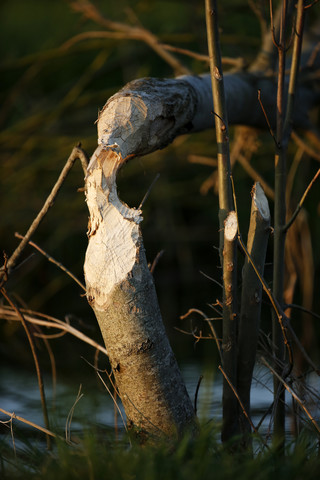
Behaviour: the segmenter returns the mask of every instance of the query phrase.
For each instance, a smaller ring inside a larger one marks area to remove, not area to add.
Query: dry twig
[[[187,74],[191,72],[188,69],[170,53],[163,47],[156,36],[148,30],[141,26],[137,26],[133,27],[123,23],[112,21],[104,17],[98,9],[88,0],[76,0],[71,2],[72,8],[76,11],[83,14],[87,18],[92,20],[96,23],[112,31],[113,32],[105,32],[109,34],[113,33],[110,37],[116,34],[118,39],[123,38],[141,40],[151,47],[158,55],[170,65],[176,74]],[[70,46],[70,41],[63,47]]]
[[[222,359],[222,354],[219,340],[215,330],[212,324],[212,319],[208,318],[205,314],[205,313],[198,309],[193,308],[189,309],[187,313],[179,317],[182,321],[183,320],[193,313],[196,313],[200,315],[207,322],[212,333],[214,339],[216,343],[220,358]],[[201,336],[197,338],[200,339],[205,337]],[[193,332],[193,336],[195,336]],[[213,337],[208,337],[211,338]]]
[[[56,438],[57,436],[56,434],[51,431],[32,422],[18,415],[17,415],[13,412],[9,412],[1,408],[0,407],[0,412],[10,417],[28,425],[52,437]]]
[[[80,143],[78,146],[74,147],[64,167],[61,172],[59,177],[51,192],[47,198],[42,208],[32,223],[27,232],[16,249],[5,264],[0,270],[0,279],[2,280],[6,274],[7,276],[15,266],[21,254],[32,236],[53,204],[55,199],[59,192],[68,174],[78,157],[80,159],[85,175],[88,162],[88,158],[86,153],[81,148]]]
[[[29,310],[23,309],[19,309],[23,314],[25,321],[34,324],[56,329],[61,330],[72,335],[95,348],[107,356],[107,350],[102,346],[78,330],[67,323],[53,317],[40,313]],[[0,318],[3,318],[9,320],[19,321],[19,317],[17,313],[13,308],[2,306],[0,309]]]

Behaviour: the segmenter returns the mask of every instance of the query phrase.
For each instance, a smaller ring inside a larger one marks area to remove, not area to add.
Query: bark
[[[111,149],[98,149],[91,159],[86,179],[86,188],[87,202],[90,213],[88,237],[89,242],[84,266],[88,300],[95,313],[105,342],[116,383],[125,411],[129,428],[134,428],[144,440],[146,435],[154,437],[180,435],[191,425],[195,425],[195,415],[176,361],[168,341],[162,321],[152,276],[148,268],[139,224],[142,220],[141,210],[131,209],[118,199],[116,187],[116,172],[123,162],[120,154]]]
[[[286,21],[286,8],[287,2],[283,1],[283,22],[280,32],[280,40],[278,48],[279,58],[279,67],[277,101],[277,130],[276,134],[277,144],[275,155],[275,193],[274,216],[274,244],[273,267],[273,295],[282,309],[284,304],[283,293],[284,289],[285,269],[286,215],[287,211],[286,204],[286,184],[287,164],[288,144],[292,128],[292,121],[296,107],[296,90],[299,74],[304,26],[305,9],[304,0],[298,0],[297,5],[297,13],[290,75],[286,109],[284,109],[284,80],[286,47],[285,43]],[[285,440],[285,389],[281,381],[279,382],[278,376],[274,376],[274,442],[283,452]],[[286,358],[285,340],[278,316],[273,310],[273,339],[275,363],[274,367],[278,374],[283,376],[285,371],[289,372],[292,367],[291,349],[287,349],[290,357]],[[290,366],[285,365],[288,361]]]
[[[250,416],[250,395],[253,372],[256,356],[260,323],[260,317],[262,297],[262,285],[257,273],[262,277],[263,277],[268,240],[270,232],[270,213],[267,199],[263,191],[258,182],[253,186],[250,222],[247,244],[247,250],[258,272],[256,272],[248,258],[245,261],[242,274],[242,282],[244,287],[242,290],[238,342],[237,389],[239,396],[248,415]],[[242,436],[242,441],[246,447],[250,442],[248,435],[251,431],[251,426],[244,414],[240,412],[239,419]]]
[[[222,441],[227,441],[236,434],[237,422],[234,413],[237,408],[237,400],[227,380],[234,386],[236,382],[236,349],[237,301],[236,297],[237,287],[237,216],[234,210],[232,193],[228,119],[225,91],[225,84],[222,70],[219,29],[218,12],[216,0],[206,0],[205,4],[207,32],[213,103],[216,134],[218,171],[219,205],[219,219],[220,235],[219,244],[220,258],[223,274],[223,301],[222,326],[223,334],[222,349],[223,365],[225,376],[223,386],[223,422],[221,435]]]
[[[213,103],[210,74],[198,76],[185,76],[174,79],[164,79],[148,78],[136,80],[129,83],[121,90],[109,99],[99,115],[98,122],[98,143],[107,146],[113,145],[118,146],[124,159],[130,155],[141,156],[166,146],[172,142],[178,135],[207,129],[214,127],[214,118],[212,114],[212,107]],[[276,98],[277,90],[276,85],[272,77],[266,78],[259,73],[240,72],[224,75],[224,82],[227,116],[229,125],[239,124],[264,128],[268,127],[258,99],[257,90],[261,90],[261,99],[271,125],[274,127],[276,119]],[[306,129],[310,126],[309,112],[319,101],[319,95],[312,83],[306,80],[299,85],[296,96],[298,100],[293,118],[293,127]]]
[[[237,343],[237,326],[236,303],[236,283],[234,278],[237,270],[237,260],[236,253],[238,226],[236,211],[231,211],[226,218],[224,226],[223,276],[223,341],[222,345],[223,355],[223,369],[234,387],[236,383],[237,363],[236,349]],[[237,415],[234,413],[237,412],[238,402],[236,397],[226,378],[223,379],[223,421],[221,437],[224,442],[229,440],[238,432]]]

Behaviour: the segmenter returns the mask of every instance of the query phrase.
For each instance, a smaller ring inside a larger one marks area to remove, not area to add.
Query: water
[[[193,399],[200,374],[204,375],[201,383],[197,405],[197,412],[200,419],[213,419],[219,423],[222,421],[222,388],[223,378],[221,373],[217,370],[202,370],[200,365],[185,365],[182,370],[190,397]],[[251,418],[254,425],[258,425],[263,415],[268,409],[273,401],[272,378],[267,369],[263,367],[256,367],[254,374],[254,379],[252,383],[251,394]],[[270,418],[268,414],[261,425],[261,433],[265,434],[269,428]]]
[[[51,379],[48,375],[44,379],[49,416],[56,432],[64,435],[69,414],[76,401],[78,393],[82,395],[74,408],[70,431],[76,435],[82,430],[84,425],[90,425],[95,424],[101,427],[114,427],[115,422],[114,403],[109,393],[95,375],[93,371],[84,369],[76,374],[65,377],[58,376],[56,391],[54,395]],[[35,373],[8,366],[2,365],[0,369],[1,378],[0,389],[0,408],[11,412],[39,425],[44,427],[39,391]],[[222,375],[216,370],[203,368],[199,363],[182,364],[182,373],[190,396],[193,402],[199,377],[203,374],[203,379],[200,386],[197,404],[197,413],[201,420],[211,419],[220,424],[222,417]],[[268,370],[263,367],[256,367],[252,387],[252,420],[254,425],[258,425],[262,416],[268,409],[273,402],[272,385],[272,377]],[[265,419],[259,430],[261,434],[266,435],[270,425],[270,414]],[[320,388],[319,377],[312,377],[313,388],[319,392]],[[292,423],[288,417],[286,428],[289,436]],[[24,431],[31,431],[29,427],[15,420]],[[4,414],[0,413],[0,421],[9,420]],[[11,430],[2,428],[2,432],[9,436]],[[286,401],[291,404],[291,395],[286,393]],[[119,427],[123,426],[122,420],[118,414]],[[319,407],[313,410],[313,414],[319,413]]]

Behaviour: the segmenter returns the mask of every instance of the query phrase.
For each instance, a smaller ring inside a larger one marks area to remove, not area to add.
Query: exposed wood
[[[144,442],[145,437],[178,436],[195,423],[195,415],[177,364],[165,332],[159,308],[152,275],[149,270],[146,258],[139,224],[142,220],[141,210],[131,209],[119,200],[115,183],[117,170],[123,162],[121,154],[115,150],[101,148],[91,159],[86,180],[87,200],[90,216],[88,236],[89,242],[84,266],[88,300],[96,315],[106,346],[119,394],[125,410],[128,426],[136,430]]]
[[[185,76],[174,79],[165,79],[147,78],[132,81],[110,98],[99,114],[98,125],[98,142],[103,145],[119,145],[123,158],[130,155],[141,156],[166,146],[179,135],[214,127],[213,105],[210,74],[200,76]],[[265,77],[260,74],[240,72],[224,75],[227,116],[230,125],[239,124],[266,128],[266,121],[258,100],[258,90],[261,90],[261,99],[271,125],[275,126],[276,112],[276,85],[273,77]],[[305,78],[305,83],[300,84],[297,91],[298,100],[293,119],[293,127],[306,129],[310,126],[309,112],[319,101],[317,92],[312,89],[313,84]]]

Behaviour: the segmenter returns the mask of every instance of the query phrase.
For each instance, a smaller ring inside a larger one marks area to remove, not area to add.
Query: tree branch
[[[68,174],[78,157],[81,162],[84,173],[86,174],[86,171],[88,160],[86,153],[81,149],[80,146],[74,147],[64,167],[61,172],[59,177],[51,192],[47,198],[42,208],[34,220],[18,246],[6,263],[5,268],[3,266],[0,270],[0,280],[6,275],[9,274],[16,264],[20,256],[34,233],[53,204],[55,199],[59,192]]]

